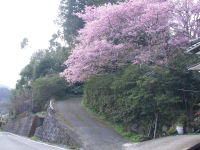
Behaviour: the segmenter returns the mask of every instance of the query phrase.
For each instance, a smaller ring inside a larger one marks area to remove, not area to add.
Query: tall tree
[[[199,37],[200,37],[200,0],[175,0],[177,1],[172,1],[172,3],[175,9],[173,11],[173,20],[172,18],[173,23],[174,23],[172,28],[174,33],[174,38],[171,38],[171,43],[175,45],[185,42],[189,41],[187,40],[195,39]],[[181,46],[180,44],[179,46]]]
[[[71,45],[75,44],[75,38],[78,34],[78,30],[82,28],[83,28],[84,24],[83,20],[77,16],[76,17],[75,13],[79,13],[84,11],[84,8],[86,4],[86,1],[84,0],[62,0],[60,4],[60,10],[59,19],[60,17],[59,23],[63,28],[64,35],[64,39],[68,42],[69,45]]]
[[[120,2],[125,0],[87,0],[87,5],[90,6],[94,6],[92,5],[98,6],[108,3],[113,3],[111,4],[115,3]]]
[[[70,45],[74,45],[76,42],[76,38],[78,35],[78,31],[82,28],[84,27],[84,23],[83,19],[77,16],[76,13],[84,13],[86,5],[87,6],[93,6],[93,5],[97,6],[102,5],[106,3],[115,3],[119,1],[124,1],[122,0],[62,0],[60,4],[60,8],[59,19],[58,23],[62,26],[64,34],[64,38],[68,43]]]

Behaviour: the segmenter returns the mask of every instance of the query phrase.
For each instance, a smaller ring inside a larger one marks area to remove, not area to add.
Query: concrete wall
[[[9,120],[7,123],[4,128],[4,131],[9,132],[20,135],[28,137],[31,136],[30,134],[34,120],[36,116],[36,115],[31,114],[23,118],[15,120]]]
[[[47,112],[45,119],[42,126],[37,128],[35,134],[36,137],[40,140],[46,142],[60,144],[67,145],[72,147],[77,148],[81,147],[82,144],[77,135],[68,128],[56,117],[55,113],[52,109],[48,109]]]

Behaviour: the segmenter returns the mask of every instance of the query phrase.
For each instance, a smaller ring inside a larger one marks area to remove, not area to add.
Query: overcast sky
[[[25,65],[29,63],[30,57],[33,52],[39,49],[43,49],[48,48],[49,42],[52,34],[56,32],[58,27],[54,24],[54,20],[55,20],[58,14],[58,9],[60,0],[0,0],[0,71],[0,83],[8,86],[14,89],[17,79],[19,79],[19,74],[21,70]],[[30,47],[23,50],[20,49],[20,44],[24,37],[26,37],[30,40],[29,45]]]

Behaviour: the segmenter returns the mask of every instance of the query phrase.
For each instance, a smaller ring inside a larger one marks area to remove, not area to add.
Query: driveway
[[[69,128],[75,132],[79,137],[83,144],[83,148],[87,150],[121,150],[123,145],[124,144],[130,142],[129,140],[123,137],[114,131],[111,127],[107,125],[101,120],[100,120],[93,115],[89,113],[80,106],[81,100],[81,98],[74,98],[64,101],[56,102],[55,107],[57,114]]]

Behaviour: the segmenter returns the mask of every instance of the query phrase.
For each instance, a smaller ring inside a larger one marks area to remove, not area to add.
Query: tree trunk
[[[158,123],[158,113],[155,113],[155,124],[154,133],[154,137],[153,137],[155,140],[157,131]]]
[[[148,138],[149,137],[151,137],[152,125],[152,121],[151,119],[149,126]]]
[[[188,104],[187,97],[186,96],[186,92],[184,90],[184,99],[186,112],[187,116],[189,117]],[[184,83],[184,88],[185,90],[186,86]]]

